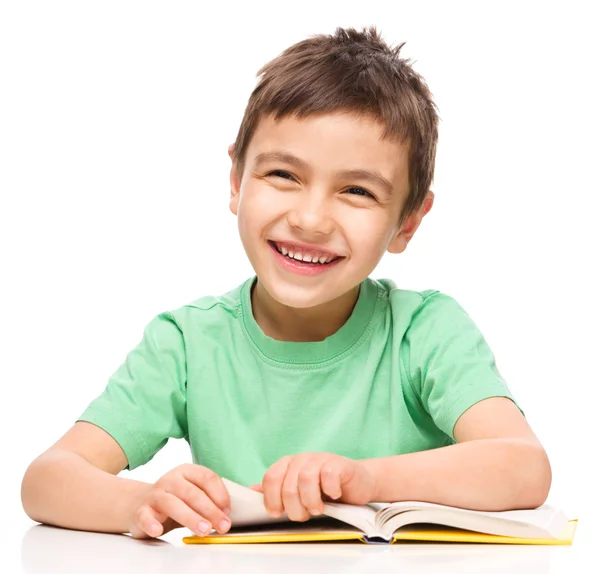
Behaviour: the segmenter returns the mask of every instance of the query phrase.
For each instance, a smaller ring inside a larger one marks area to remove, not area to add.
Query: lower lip
[[[269,242],[269,245],[278,263],[285,269],[296,274],[307,276],[314,276],[322,274],[331,269],[344,259],[340,257],[327,264],[314,264],[301,262],[283,255],[277,250],[273,243]]]

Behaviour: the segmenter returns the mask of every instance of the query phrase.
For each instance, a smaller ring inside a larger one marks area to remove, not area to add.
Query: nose
[[[334,222],[331,216],[329,201],[327,194],[316,191],[305,191],[307,192],[297,194],[294,203],[290,208],[287,215],[287,219],[290,226],[299,232],[303,232],[307,235],[328,235],[332,233],[334,229]]]

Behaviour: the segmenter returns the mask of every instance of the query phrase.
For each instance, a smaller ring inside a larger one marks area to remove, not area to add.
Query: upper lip
[[[318,245],[314,245],[299,243],[294,241],[280,240],[271,240],[272,242],[277,244],[280,246],[285,246],[289,251],[290,249],[294,252],[296,250],[304,252],[310,252],[317,253],[321,256],[325,256],[333,258],[344,257],[335,252]]]

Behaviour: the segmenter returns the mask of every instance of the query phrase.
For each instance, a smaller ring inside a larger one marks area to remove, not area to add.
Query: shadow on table
[[[166,535],[176,543],[165,540],[136,540],[126,535],[83,532],[42,525],[30,527],[22,539],[21,558],[23,571],[29,574],[46,574],[50,573],[73,574],[121,573],[142,572],[146,574],[200,572],[207,568],[216,573],[282,572],[286,574],[342,571],[346,574],[369,571],[385,573],[410,568],[409,572],[482,573],[490,574],[525,571],[529,574],[545,574],[550,572],[550,553],[568,551],[569,547],[417,543],[372,546],[359,543],[317,543],[226,545],[182,545],[180,541],[182,529]]]

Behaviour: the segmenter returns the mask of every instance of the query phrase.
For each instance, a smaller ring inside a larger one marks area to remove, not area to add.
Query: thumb
[[[165,533],[163,525],[161,520],[162,516],[155,512],[152,508],[146,505],[139,509],[135,516],[134,523],[129,530],[133,538],[144,538],[148,537],[155,538]]]

